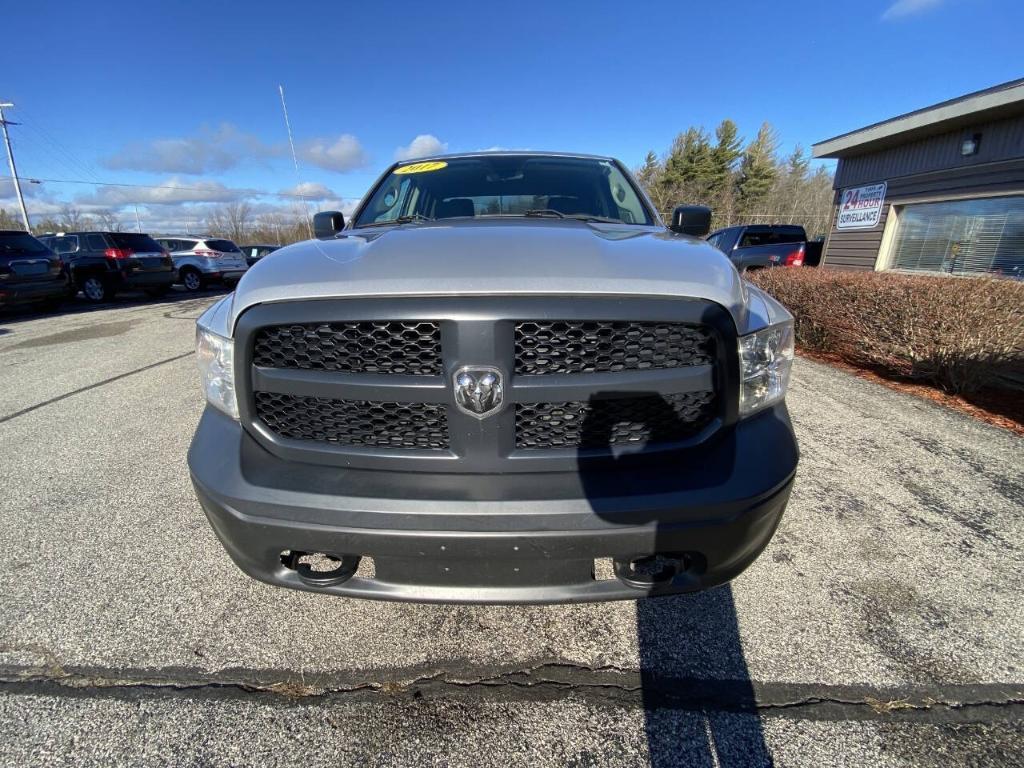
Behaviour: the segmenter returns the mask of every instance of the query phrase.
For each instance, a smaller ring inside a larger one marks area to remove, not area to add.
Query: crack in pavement
[[[187,352],[158,361],[70,391],[25,408],[8,415],[0,416],[0,423],[4,423],[42,408],[82,393],[96,389],[123,379],[184,358],[195,354],[194,349]]]
[[[71,668],[46,655],[44,664],[36,666],[0,665],[0,695],[52,695],[119,698],[145,696],[232,697],[262,695],[266,701],[286,706],[320,704],[344,696],[378,700],[382,697],[437,698],[486,698],[490,700],[554,700],[577,696],[610,706],[714,712],[743,712],[803,719],[846,720],[887,720],[939,722],[985,722],[1024,719],[1024,684],[911,684],[894,686],[840,685],[678,677],[610,666],[595,667],[548,661],[521,668],[488,670],[480,668],[460,674],[444,669],[398,670],[396,675],[371,678],[341,674],[310,674],[264,670],[228,669],[212,673],[184,668],[142,669]]]

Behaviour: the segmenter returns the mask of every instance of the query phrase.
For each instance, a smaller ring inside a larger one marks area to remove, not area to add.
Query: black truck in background
[[[709,243],[726,254],[740,271],[775,266],[797,267],[802,266],[817,266],[820,262],[822,245],[820,241],[808,241],[804,227],[797,225],[771,225],[759,224],[724,228],[712,233],[706,238]]]
[[[119,290],[140,290],[152,297],[161,297],[169,291],[176,277],[176,271],[170,255],[149,235],[137,233],[90,231],[86,232],[71,232],[43,235],[39,239],[59,256],[66,266],[76,290],[81,290],[86,300],[94,303],[110,301]]]

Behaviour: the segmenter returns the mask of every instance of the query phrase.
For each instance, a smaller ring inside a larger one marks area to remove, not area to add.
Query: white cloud
[[[75,204],[86,205],[116,207],[132,205],[173,205],[198,202],[215,203],[232,202],[264,194],[259,190],[227,187],[219,182],[182,180],[178,177],[172,177],[150,187],[110,186],[97,187],[94,192],[75,197]]]
[[[891,20],[903,18],[917,14],[937,6],[941,4],[945,0],[896,0],[881,16],[882,20]]]
[[[324,184],[312,182],[302,182],[292,187],[281,190],[278,194],[285,197],[298,197],[306,199],[318,201],[338,197],[337,193],[332,190]]]
[[[26,206],[31,220],[39,216],[53,215],[59,213],[66,204],[58,200],[34,199],[26,197]],[[19,221],[22,220],[18,201],[16,197],[6,197],[0,196],[0,210],[4,210]]]
[[[194,136],[164,138],[128,144],[115,154],[102,160],[103,166],[112,169],[195,175],[229,170],[243,163],[281,157],[290,157],[290,150],[286,142],[268,143],[228,123],[224,123],[215,129],[204,127]],[[367,164],[366,154],[357,138],[347,133],[335,138],[315,138],[302,141],[296,146],[296,154],[301,161],[332,171],[347,171]]]
[[[364,166],[367,162],[367,157],[365,151],[356,137],[349,134],[344,134],[335,139],[329,139],[317,138],[304,141],[297,146],[296,153],[300,161],[328,170],[340,172],[348,171]]]
[[[102,160],[103,166],[116,170],[132,170],[165,173],[199,174],[229,170],[247,158],[261,158],[275,153],[275,149],[254,136],[243,132],[229,123],[223,123],[214,130],[204,126],[195,136],[161,138],[146,142],[136,142],[129,144],[113,155]]]
[[[449,144],[440,141],[438,138],[430,134],[422,134],[416,136],[409,145],[397,148],[394,155],[396,160],[401,161],[445,153]]]

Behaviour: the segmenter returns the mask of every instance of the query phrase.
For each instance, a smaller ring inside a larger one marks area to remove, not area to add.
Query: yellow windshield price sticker
[[[394,172],[396,174],[407,174],[428,172],[442,169],[449,165],[445,161],[428,161],[397,167]]]

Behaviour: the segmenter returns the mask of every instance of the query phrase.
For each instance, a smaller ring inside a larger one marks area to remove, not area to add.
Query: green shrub
[[[748,279],[780,300],[796,317],[796,342],[804,350],[835,355],[846,362],[896,377],[923,381],[954,393],[972,393],[992,386],[1024,389],[1024,283],[1005,279],[906,275],[889,272],[851,272],[806,268],[771,268],[747,273]]]

